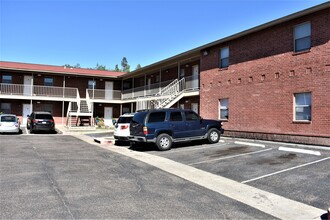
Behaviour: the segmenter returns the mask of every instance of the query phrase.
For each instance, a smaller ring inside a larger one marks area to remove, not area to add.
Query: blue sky
[[[84,68],[95,67],[97,63],[113,69],[116,64],[120,65],[122,58],[126,57],[133,71],[138,64],[145,66],[222,38],[307,8],[326,2],[319,0],[0,0],[0,60],[31,63],[57,65],[69,64],[74,65],[78,63]]]

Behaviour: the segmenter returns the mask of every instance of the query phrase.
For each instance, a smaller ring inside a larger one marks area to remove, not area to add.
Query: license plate
[[[48,122],[42,122],[42,124],[46,124]]]

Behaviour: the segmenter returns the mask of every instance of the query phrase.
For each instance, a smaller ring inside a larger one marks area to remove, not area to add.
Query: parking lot
[[[330,205],[330,188],[329,184],[330,180],[330,148],[325,147],[315,148],[308,146],[246,140],[236,140],[228,138],[224,138],[218,143],[213,145],[200,143],[189,143],[177,145],[169,151],[158,151],[152,146],[138,148],[133,150],[146,152],[146,153],[159,156],[227,178],[288,198],[323,209],[327,209]]]
[[[94,161],[96,166],[93,172],[99,173],[97,178],[103,178],[104,167],[99,171],[95,170],[102,164],[109,166],[120,163],[119,158],[115,152],[125,150],[126,157],[135,152],[154,157],[155,164],[148,164],[157,167],[157,163],[162,163],[159,158],[164,158],[177,163],[232,180],[240,184],[249,186],[305,204],[326,211],[330,205],[329,183],[330,179],[330,147],[313,147],[309,146],[247,140],[240,140],[228,138],[222,138],[218,144],[206,144],[200,141],[174,145],[170,151],[158,151],[156,147],[151,145],[145,146],[138,146],[132,150],[127,143],[116,146],[107,146],[93,143],[93,136],[103,136],[96,134],[86,134],[78,137],[88,143],[83,144],[78,142],[66,135],[59,139],[54,137],[59,134],[32,134],[34,138],[29,138],[30,134],[25,132],[23,127],[23,135],[4,135],[0,136],[2,143],[19,143],[17,147],[1,148],[3,153],[8,151],[3,149],[9,149],[17,158],[24,154],[15,154],[14,148],[19,151],[33,149],[44,159],[43,164],[47,165],[45,169],[49,172],[53,169],[57,170],[59,165],[74,164],[78,161],[81,167],[88,167],[87,163]],[[148,175],[143,171],[138,171],[138,167],[145,169],[145,166],[139,166],[135,168],[137,173],[136,181],[141,181],[138,185],[140,191],[150,184],[151,179],[140,180],[141,174]],[[79,169],[79,174],[73,170],[65,165],[65,175],[69,178],[73,175],[78,180],[80,174],[90,176]],[[109,153],[91,153],[100,151],[100,147],[107,149]],[[122,165],[116,167],[117,172],[128,172],[122,170]],[[183,190],[181,183],[176,190]],[[70,191],[70,186],[61,186]],[[250,217],[254,215],[252,209],[249,213]],[[61,172],[57,172],[56,176],[61,177]],[[126,179],[130,179],[131,174],[128,173]],[[81,215],[81,217],[93,217],[88,215]],[[236,217],[245,215],[240,212]],[[47,156],[52,160],[47,162]],[[209,215],[216,219],[216,215]],[[118,188],[118,191],[126,190]],[[172,179],[170,173],[168,178]],[[107,182],[110,180],[99,180]],[[56,155],[60,156],[55,160]],[[110,175],[111,170],[107,169]],[[157,187],[158,183],[152,186]],[[83,155],[82,159],[78,155]],[[77,188],[75,192],[81,190]],[[70,161],[71,156],[74,160]],[[207,214],[203,213],[200,217]],[[176,217],[181,215],[177,213]],[[51,181],[59,181],[55,179]],[[213,180],[209,180],[211,184]],[[8,175],[7,171],[3,170]]]

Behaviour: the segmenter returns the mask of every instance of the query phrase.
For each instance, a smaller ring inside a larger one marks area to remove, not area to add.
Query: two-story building
[[[10,62],[0,62],[0,72],[1,76],[0,93],[1,111],[14,113],[22,117],[23,124],[27,115],[33,110],[43,110],[52,112],[57,122],[69,126],[77,124],[77,117],[88,117],[91,123],[96,116],[102,117],[111,124],[111,118],[117,118],[120,114],[146,108],[155,108],[176,107],[193,109],[204,117],[222,120],[228,136],[255,138],[282,141],[290,141],[300,143],[330,145],[330,30],[329,26],[330,16],[330,2],[304,10],[196,48],[128,73],[123,73],[76,68],[70,69],[64,67]]]

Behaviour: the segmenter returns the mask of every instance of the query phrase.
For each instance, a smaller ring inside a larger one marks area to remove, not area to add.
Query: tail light
[[[39,121],[34,119],[32,121],[33,123],[37,123]]]
[[[19,123],[18,125],[16,122],[15,127],[19,127]]]
[[[130,126],[126,125],[123,125],[122,124],[121,129],[126,129]]]
[[[50,120],[51,123],[54,123],[54,120]]]
[[[143,131],[144,135],[147,135],[148,133],[148,128],[147,127],[143,127]]]

